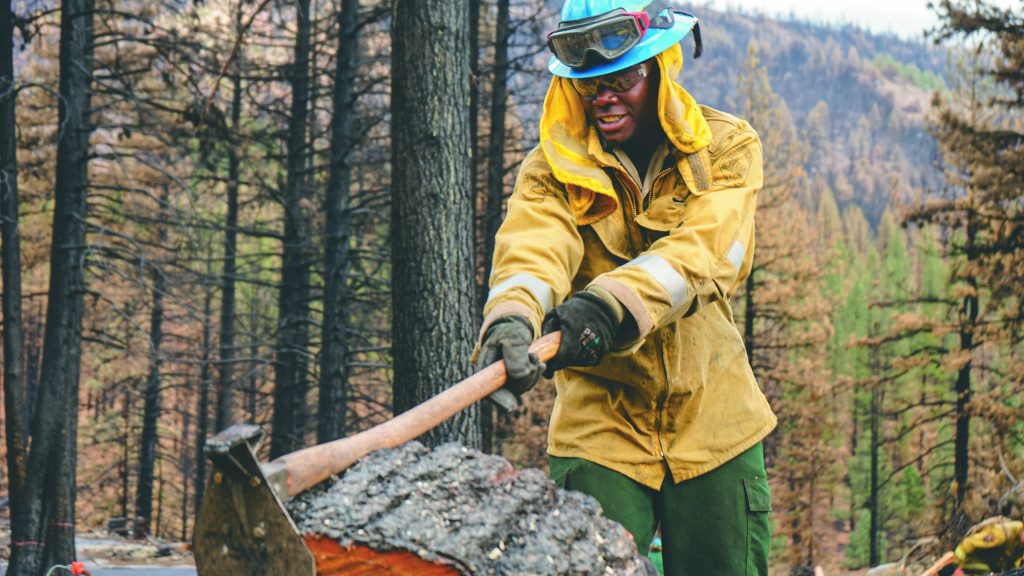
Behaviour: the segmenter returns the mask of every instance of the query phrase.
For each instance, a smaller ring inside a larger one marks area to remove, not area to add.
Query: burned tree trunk
[[[560,490],[537,468],[518,472],[506,460],[453,444],[445,444],[432,451],[415,442],[396,449],[378,451],[368,456],[333,483],[328,482],[300,496],[289,505],[290,512],[317,561],[317,573],[324,576],[367,574],[419,575],[612,574],[623,576],[657,574],[652,564],[638,552],[627,530],[602,516],[596,500],[580,493]]]
[[[507,90],[507,78],[509,66],[508,50],[509,46],[510,28],[509,0],[498,0],[498,16],[496,24],[496,38],[494,72],[490,113],[490,131],[488,149],[487,199],[484,220],[484,284],[490,275],[496,233],[501,223],[501,209],[504,192],[505,163],[505,125]]]
[[[27,385],[24,369],[25,340],[22,319],[20,238],[19,225],[19,196],[17,182],[15,95],[14,71],[13,66],[14,18],[11,3],[0,4],[0,135],[0,232],[3,292],[2,299],[3,331],[3,381],[6,412],[6,433],[8,488],[13,542],[27,541],[21,516],[22,488],[24,484],[28,458]]]
[[[285,219],[279,306],[279,315],[275,375],[273,426],[270,454],[274,457],[296,450],[304,446],[306,427],[306,394],[308,390],[307,364],[309,333],[310,243],[310,205],[306,165],[308,109],[310,89],[310,51],[311,33],[310,0],[300,0],[295,4],[298,29],[295,42],[294,59],[289,71],[292,97],[287,145],[287,179],[284,203]]]
[[[478,311],[481,318],[487,294],[497,231],[501,223],[501,210],[504,191],[505,118],[506,114],[507,82],[509,63],[508,52],[510,32],[509,25],[510,17],[509,0],[498,0],[490,115],[490,131],[488,144],[487,183],[485,207],[481,225],[481,235],[483,239],[483,251],[482,255],[483,271],[477,294]],[[495,451],[494,425],[492,403],[486,402],[480,405],[482,428],[482,449],[489,453]]]
[[[197,430],[195,440],[195,449],[196,473],[193,478],[194,492],[194,509],[198,512],[204,494],[206,477],[206,458],[204,454],[204,446],[209,435],[211,383],[212,377],[210,367],[212,303],[212,295],[209,287],[204,295],[201,367],[197,413]]]
[[[239,215],[239,201],[241,160],[236,140],[241,117],[242,99],[242,73],[238,56],[234,62],[231,113],[231,126],[235,133],[227,146],[228,162],[227,203],[224,243],[224,260],[221,278],[221,298],[217,406],[216,429],[221,430],[234,423],[236,385],[233,375],[235,348],[236,277],[237,269],[237,234]],[[237,33],[241,34],[242,22],[242,4],[237,7],[235,24]]]
[[[75,556],[76,447],[79,381],[85,285],[86,199],[88,180],[89,138],[92,128],[90,120],[94,8],[92,0],[64,0],[61,5],[59,100],[60,104],[58,118],[61,129],[57,145],[56,172],[49,285],[40,387],[32,429],[32,439],[25,488],[22,500],[27,541],[14,544],[9,570],[11,574],[36,574],[45,566],[69,563]]]
[[[160,401],[162,374],[162,353],[164,310],[163,300],[166,287],[166,278],[158,263],[153,261],[151,271],[153,280],[150,331],[149,369],[143,394],[144,404],[142,432],[138,468],[134,532],[136,538],[143,538],[150,534],[152,515],[154,476],[159,438],[158,425],[162,413]],[[158,245],[163,246],[167,244],[167,227],[160,227],[158,233]],[[161,204],[166,207],[169,193],[165,186],[161,199]]]
[[[416,405],[470,374],[469,360],[474,340],[474,293],[473,218],[469,116],[468,3],[437,0],[398,0],[393,3],[392,101],[392,158],[391,223],[393,323],[394,409],[397,414]],[[423,437],[431,446],[455,439],[473,447],[480,445],[479,412],[472,407]]]
[[[328,185],[325,196],[326,239],[325,245],[324,310],[318,414],[318,442],[322,443],[343,437],[345,433],[348,340],[347,335],[347,284],[350,261],[348,244],[350,185],[351,176],[350,157],[353,148],[354,90],[356,64],[358,59],[358,0],[345,0],[339,16],[340,45],[337,59],[333,99],[334,111],[331,135],[331,157]]]

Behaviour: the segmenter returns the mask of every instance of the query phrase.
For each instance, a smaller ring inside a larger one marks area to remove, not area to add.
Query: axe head
[[[263,436],[262,428],[254,425],[233,425],[206,442],[205,455],[213,461],[212,477],[204,493],[194,534],[193,550],[199,576],[278,576],[282,575],[315,576],[315,560],[256,458],[256,451]]]

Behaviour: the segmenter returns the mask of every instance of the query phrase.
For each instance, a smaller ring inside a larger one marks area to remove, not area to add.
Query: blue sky
[[[735,8],[747,12],[758,12],[774,16],[786,16],[793,14],[800,19],[823,23],[856,23],[862,27],[881,32],[890,32],[906,39],[920,39],[925,29],[934,27],[938,22],[934,12],[927,7],[927,0],[708,0],[707,5],[717,9]],[[1021,0],[995,0],[994,4],[1004,7],[1016,6],[1019,10],[1024,4]]]

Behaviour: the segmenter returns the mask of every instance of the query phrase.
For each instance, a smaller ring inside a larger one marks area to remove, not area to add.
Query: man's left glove
[[[561,331],[561,342],[556,356],[548,361],[545,376],[550,378],[555,371],[571,366],[596,366],[610,349],[623,317],[621,306],[609,295],[610,301],[589,291],[580,291],[546,314],[542,326],[543,335],[555,331]],[[612,302],[619,306],[617,311]]]
[[[504,359],[506,370],[506,385],[488,397],[506,413],[512,412],[518,404],[517,398],[534,387],[545,369],[545,363],[540,361],[537,355],[528,353],[528,349],[533,339],[533,328],[529,321],[523,316],[512,314],[497,318],[488,328],[483,338],[475,369],[479,371],[498,360]]]

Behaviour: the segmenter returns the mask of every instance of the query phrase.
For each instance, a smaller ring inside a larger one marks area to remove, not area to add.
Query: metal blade
[[[213,462],[212,478],[204,494],[194,535],[194,553],[199,576],[279,576],[283,575],[316,576],[315,561],[284,506],[264,475],[255,454],[263,433],[258,426],[236,424],[207,441],[205,453]]]

